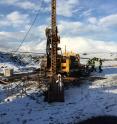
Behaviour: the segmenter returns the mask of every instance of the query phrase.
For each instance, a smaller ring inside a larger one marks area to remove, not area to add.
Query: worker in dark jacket
[[[86,65],[86,71],[88,71],[91,65],[91,59],[89,59]]]
[[[100,59],[99,62],[99,72],[100,74],[103,70],[102,69],[102,59]]]
[[[91,60],[89,58],[87,65],[88,68],[91,64]]]
[[[94,71],[96,71],[95,65],[95,61],[94,57],[91,61],[91,65],[92,65],[91,69],[92,73]]]

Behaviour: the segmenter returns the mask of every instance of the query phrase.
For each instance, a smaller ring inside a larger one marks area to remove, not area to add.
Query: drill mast
[[[63,85],[61,79],[61,75],[57,73],[61,72],[60,71],[61,67],[61,54],[57,54],[59,53],[58,51],[62,49],[58,47],[58,45],[60,42],[60,36],[59,38],[57,29],[56,20],[56,0],[51,0],[51,28],[46,28],[47,45],[46,46],[47,61],[47,65],[46,67],[47,71],[45,72],[47,72],[47,76],[50,77],[48,90],[45,98],[47,98],[48,102],[59,101],[63,102],[64,100],[64,94]]]
[[[51,22],[52,36],[52,43],[51,46],[52,44],[51,48],[52,46],[51,51],[51,71],[52,75],[55,75],[57,72],[57,50],[58,42],[57,33],[56,18],[56,0],[52,0],[52,1],[51,5],[52,3],[51,8],[52,6],[51,10],[52,8]]]

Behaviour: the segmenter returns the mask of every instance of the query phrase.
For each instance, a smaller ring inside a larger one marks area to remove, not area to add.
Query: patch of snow
[[[0,107],[0,123],[7,124],[7,123],[12,124],[61,124],[65,124],[79,122],[95,116],[104,115],[113,115],[117,116],[117,67],[113,67],[114,63],[115,64],[112,60],[111,63],[108,60],[106,66],[104,66],[103,71],[102,73],[97,73],[97,72],[93,75],[91,76],[97,76],[104,77],[104,79],[96,80],[92,81],[88,80],[83,83],[80,87],[74,86],[67,89],[65,89],[65,102],[63,103],[52,103],[50,104],[43,102],[43,96],[38,97],[38,100],[33,100],[26,96],[24,96],[21,98],[15,96],[7,97],[5,94],[5,89],[3,85],[0,85],[0,102],[1,100]],[[37,92],[35,88],[32,89],[28,91],[28,92],[32,94],[38,93]]]
[[[14,124],[19,124],[23,123],[32,124],[39,124],[37,123],[44,124],[54,123],[58,124],[62,123],[65,124],[79,122],[82,120],[87,119],[94,116],[103,115],[113,115],[117,116],[117,88],[117,72],[116,75],[113,73],[117,68],[111,68],[111,72],[109,68],[105,68],[105,69],[102,75],[106,77],[106,79],[93,81],[94,82],[88,81],[87,81],[79,87],[72,87],[68,89],[65,90],[65,102],[63,103],[52,103],[50,104],[43,102],[43,97],[39,97],[37,102],[34,100],[29,99],[28,97],[18,98],[14,99],[9,102],[4,101],[4,103],[1,103],[0,108],[0,114],[1,122],[5,123]],[[112,72],[113,74],[110,73]]]

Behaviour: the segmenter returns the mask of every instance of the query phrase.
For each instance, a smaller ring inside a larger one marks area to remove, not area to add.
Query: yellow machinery
[[[58,31],[56,23],[57,23],[56,20],[56,0],[51,0],[51,11],[52,9],[51,18],[51,26],[50,28],[46,28],[47,45],[46,46],[47,63],[47,64],[46,68],[49,76],[51,77],[55,76],[54,77],[58,74],[69,74],[69,75],[79,70],[78,69],[80,63],[80,59],[79,55],[77,55],[72,52],[67,53],[65,48],[65,53],[63,55],[59,53],[62,53],[60,47],[58,47],[58,45],[60,42],[60,36],[58,36]]]
[[[61,73],[65,74],[69,76],[71,75],[69,74],[72,74],[77,71],[78,71],[78,69],[80,65],[80,58],[79,54],[76,54],[72,52],[66,52],[66,50],[62,57],[61,66]]]
[[[46,28],[46,34],[47,40],[46,51],[47,59],[46,72],[48,77],[50,77],[50,80],[48,84],[48,90],[45,96],[46,96],[45,99],[46,100],[49,102],[56,102],[54,101],[63,102],[64,100],[64,90],[62,81],[61,76],[59,73],[61,66],[61,55],[58,54],[58,51],[61,50],[58,46],[58,45],[60,42],[60,37],[58,36],[58,32],[56,22],[56,0],[51,0],[51,11],[52,9],[51,18],[51,28]]]
[[[58,31],[56,23],[56,0],[51,0],[51,11],[52,9],[51,18],[51,26],[50,28],[46,28],[47,45],[46,46],[47,63],[46,68],[46,75],[50,78],[48,90],[46,96],[46,97],[49,103],[50,102],[56,101],[63,102],[64,100],[64,86],[60,84],[62,84],[62,77],[67,76],[71,77],[74,76],[78,76],[79,73],[81,73],[82,67],[81,69],[80,58],[78,54],[77,55],[72,52],[67,53],[66,51],[66,49],[64,54],[58,54],[61,52],[61,48],[58,47],[58,45],[60,42],[60,37],[58,35]]]

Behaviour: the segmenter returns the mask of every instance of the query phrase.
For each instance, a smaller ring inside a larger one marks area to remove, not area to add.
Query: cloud
[[[27,30],[29,30],[29,26],[27,27],[26,27],[25,31],[15,32],[0,32],[0,50],[5,51],[9,51],[13,50],[14,51],[18,48],[20,43],[21,43],[24,38],[24,37],[26,34]],[[29,33],[24,42],[22,46],[19,50],[20,51],[30,51],[34,50],[35,51],[40,45],[38,47],[38,43],[39,44],[43,41],[47,42],[46,41],[45,30],[46,26],[44,25],[40,25],[42,26],[33,27],[33,28]],[[43,49],[43,47],[39,48],[42,49]]]
[[[113,41],[108,41],[94,40],[90,38],[82,37],[77,35],[75,36],[71,36],[73,35],[66,36],[62,34],[61,43],[60,45],[63,51],[64,51],[65,44],[67,46],[67,50],[69,51],[82,52],[117,52],[117,43]],[[46,25],[40,25],[42,26],[35,27],[30,33],[25,41],[23,45],[20,49],[20,51],[29,52],[45,52],[46,44],[45,29]],[[25,32],[0,32],[0,50],[10,50],[12,48],[14,51],[18,47],[23,38],[25,34]],[[72,26],[76,27],[78,24],[78,26],[82,24],[79,23],[74,23]],[[63,30],[63,27],[62,26],[61,31]],[[68,26],[67,29],[65,30],[68,30]],[[72,27],[71,27],[69,28],[74,28]],[[76,32],[75,29],[74,32]]]
[[[101,28],[102,27],[107,29],[108,28],[115,26],[117,26],[117,14],[110,14],[112,15],[104,16],[99,19],[95,17],[92,17],[88,18],[88,22],[91,24],[99,26]]]
[[[1,0],[0,3],[13,4],[19,0]]]
[[[68,51],[83,52],[117,52],[117,44],[116,42],[100,41],[89,39],[82,37],[63,37],[61,40],[61,45],[60,45],[64,51],[65,44],[66,46]]]
[[[99,21],[99,25],[104,26],[102,27],[107,27],[116,26],[117,24],[117,14],[111,14],[113,15],[106,16],[100,19]]]
[[[89,19],[88,17],[88,22],[91,24],[97,24],[97,18],[95,17],[90,17]]]
[[[100,51],[105,52],[109,51],[110,52],[117,52],[117,43],[113,41],[113,42],[109,40],[98,40],[98,37],[94,40],[92,35],[92,38],[88,38],[84,36],[80,36],[80,32],[83,33],[88,32],[92,32],[97,31],[99,35],[99,33],[103,34],[103,31],[101,27],[99,27],[99,21],[97,18],[93,17],[89,19],[88,20],[89,23],[86,25],[85,23],[77,21],[76,22],[74,21],[71,22],[67,21],[60,21],[58,27],[59,27],[59,31],[61,35],[61,46],[63,50],[64,48],[64,46],[67,45],[68,50],[72,50],[78,52],[98,52]],[[31,52],[29,51],[41,52],[45,51],[46,43],[45,31],[46,25],[39,25],[41,26],[33,27],[33,29],[31,31],[22,47],[21,46],[20,51],[25,51]],[[11,32],[13,33],[7,32],[0,32],[0,45],[6,49],[9,47],[10,48],[13,44],[14,48],[15,49],[16,49],[22,40],[26,32],[24,31],[20,32]],[[14,22],[21,23],[17,20],[21,20],[19,14],[18,15],[15,11],[14,13],[8,14],[10,15],[5,17],[13,22],[16,21]],[[5,48],[5,45],[1,45],[3,44],[2,41],[5,41],[5,43],[9,42],[8,43]],[[29,29],[29,25],[28,24],[26,28],[25,26],[25,30],[27,30]],[[27,16],[22,17],[23,19],[27,18]]]
[[[15,27],[19,27],[18,26],[20,27],[21,25],[25,25],[29,23],[30,21],[29,16],[26,14],[21,14],[21,13],[17,11],[13,11],[15,12],[12,12],[8,14],[5,16],[4,15],[0,21],[0,27],[5,27],[10,26],[13,27],[11,26]]]
[[[88,52],[103,52],[101,53],[106,52],[117,52],[117,43],[115,42],[99,41],[94,40],[81,37],[63,37],[61,40],[61,44],[59,45],[62,49],[63,53],[66,45],[67,51],[71,51],[79,53]],[[46,40],[42,40],[42,41],[38,43],[35,46],[34,43],[26,44],[20,49],[21,51],[28,52],[36,52],[40,53],[38,52],[44,53],[46,48]]]
[[[60,21],[58,25],[59,31],[59,33],[60,31],[62,35],[71,35],[78,34],[79,31],[81,31],[83,25],[84,24],[78,21],[74,22],[76,21],[70,21],[72,22],[66,21]]]
[[[46,53],[46,40],[42,40],[40,41],[36,44],[34,46],[34,43],[32,42],[28,44],[24,44],[20,49],[19,51],[26,52],[31,52],[42,53]]]
[[[95,21],[94,18],[91,19],[91,17],[88,21],[88,22],[72,21],[59,21],[58,27],[59,29],[60,34],[63,36],[72,36],[70,37],[78,36],[82,35],[87,36],[88,33],[88,35],[93,37],[92,33],[98,35],[103,34],[105,37],[105,33],[109,32],[108,31],[108,30],[107,28],[103,28],[102,30],[102,28],[99,24],[98,26],[98,22],[95,17]]]
[[[19,8],[17,9],[22,9],[26,11],[28,10],[29,12],[29,10],[33,12],[31,13],[37,13],[37,11],[39,11],[43,13],[50,11],[50,3],[49,5],[50,1],[51,0],[37,0],[39,1],[35,0],[31,1],[32,0],[0,0],[0,4],[7,5],[11,7],[13,6]]]
[[[73,15],[76,8],[75,7],[79,5],[79,0],[66,0],[68,1],[62,0],[58,0],[57,3],[57,15],[63,16],[66,17],[71,17]],[[51,0],[44,0],[44,1],[47,5],[47,6],[43,8],[43,12],[50,12],[51,10]]]
[[[16,47],[17,39],[18,37],[19,39],[21,35],[18,34],[20,33],[13,32],[15,33],[5,32],[0,32],[0,51],[10,51],[11,49]]]
[[[37,9],[37,5],[33,3],[28,1],[23,1],[25,2],[17,2],[16,5],[21,8],[26,9]]]
[[[28,19],[29,21],[29,19],[27,14],[22,14],[16,11],[14,12],[13,12],[7,15],[6,19],[14,25],[19,25],[25,23],[29,23]]]
[[[82,10],[82,13],[79,14],[79,17],[85,17],[86,18],[91,16],[92,14],[93,9],[89,9],[85,10]]]
[[[117,33],[113,31],[113,27],[115,28],[117,24],[117,14],[106,15],[102,17],[102,14],[100,17],[94,16],[92,16],[92,11],[94,12],[93,8],[88,9],[80,7],[81,8],[77,9],[80,5],[79,0],[59,0],[57,3],[57,12],[60,18],[59,18],[58,22],[58,26],[61,38],[61,43],[64,44],[60,47],[64,47],[65,43],[66,45],[67,43],[68,49],[77,51],[77,50],[82,52],[89,51],[116,51],[117,47],[116,46],[116,39],[113,38]],[[2,49],[5,48],[6,50],[11,47],[15,48],[19,45],[27,31],[29,30],[31,17],[30,18],[28,14],[21,13],[25,11],[21,9],[26,9],[25,12],[30,9],[32,11],[35,7],[35,10],[40,8],[40,4],[39,6],[36,1],[32,2],[29,0],[1,0],[0,3],[7,3],[5,4],[10,5],[21,8],[17,10],[20,10],[18,11],[14,11],[10,13],[7,13],[7,15],[0,15],[1,18],[0,23],[1,30],[5,28],[6,32],[2,31],[0,33],[0,44]],[[38,27],[36,23],[32,29],[23,45],[20,50],[25,51],[43,51],[43,48],[44,50],[46,45],[46,41],[45,32],[46,24],[40,25],[40,23]],[[50,0],[44,0],[44,2],[45,2],[43,7],[41,7],[41,11],[40,13],[42,17],[42,19],[45,19],[47,15],[46,15],[50,10]],[[87,17],[85,20],[75,16],[78,11],[79,16]],[[42,20],[39,22],[43,23],[45,22]],[[12,32],[8,32],[7,30],[8,29]],[[44,12],[48,12],[46,14],[42,13]],[[17,32],[13,31],[15,30],[19,32]],[[4,42],[6,44],[3,44],[3,40]],[[40,0],[39,3],[41,3]],[[45,7],[44,9],[42,8]]]
[[[78,6],[79,2],[79,0],[66,0],[68,1],[63,0],[59,0],[57,3],[57,11],[58,15],[60,15],[68,17],[72,16],[74,12],[75,7]]]
[[[28,0],[20,1],[22,0],[1,0],[0,2],[1,4],[5,4],[15,6],[23,9],[27,9],[31,10],[34,9],[34,10],[38,8],[39,8],[39,4],[37,7],[37,4],[33,2],[31,2]]]
[[[82,21],[69,21],[61,20],[58,22],[59,32],[60,32],[62,36],[72,36],[70,37],[78,36],[82,36],[92,38],[90,39],[104,40],[106,39],[107,41],[114,40],[115,36],[117,33],[114,29],[116,26],[117,28],[117,14],[113,14],[115,15],[111,15],[105,16],[101,18],[94,17],[92,16],[88,18],[84,21],[80,22]]]
[[[29,10],[33,11],[31,10],[35,11],[39,10],[44,13],[46,12],[46,13],[51,11],[51,0],[41,0],[37,2],[37,1],[32,2],[28,0],[22,0],[24,1],[18,0],[1,0],[0,3],[1,4],[6,4],[12,6],[18,7],[25,10]],[[74,12],[75,6],[77,6],[79,4],[79,0],[71,0],[63,1],[65,0],[60,0],[58,1],[57,2],[57,14],[62,16],[69,17],[73,15],[73,10]],[[63,6],[64,4],[64,8]]]

